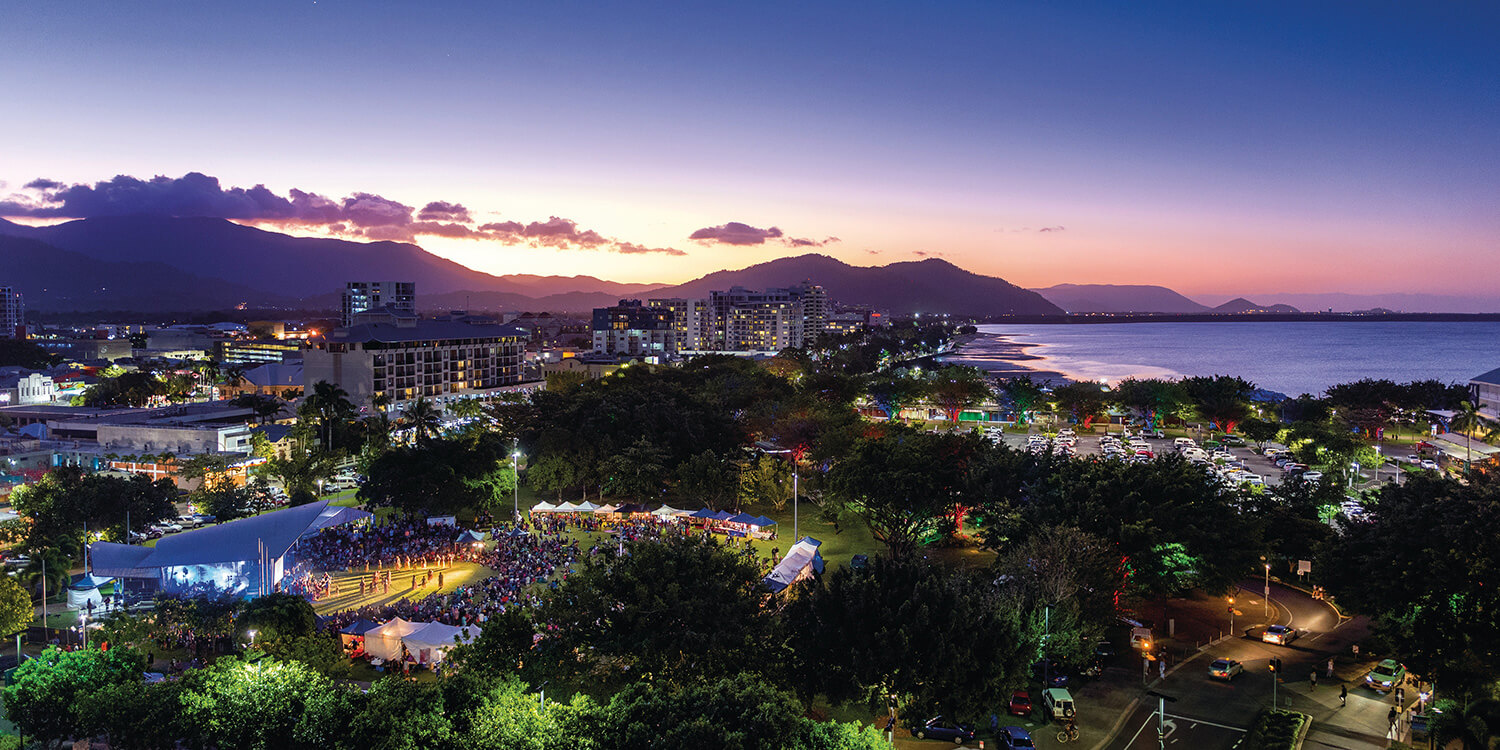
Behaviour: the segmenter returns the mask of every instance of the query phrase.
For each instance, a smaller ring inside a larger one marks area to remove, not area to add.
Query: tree
[[[1484,419],[1479,406],[1475,401],[1466,400],[1459,403],[1450,422],[1450,429],[1461,432],[1465,435],[1466,443],[1466,473],[1472,473],[1472,433],[1483,425]]]
[[[558,750],[595,747],[604,738],[572,736],[559,722],[560,715],[567,710],[554,704],[544,706],[522,681],[511,677],[500,680],[483,693],[482,701],[473,711],[461,747],[501,748],[505,750]],[[591,713],[597,713],[600,707],[584,698],[578,705]]]
[[[424,397],[419,397],[408,405],[402,413],[401,423],[407,428],[413,431],[414,438],[419,445],[425,444],[433,438],[441,433],[442,425],[441,411],[430,401]]]
[[[667,452],[657,446],[643,435],[627,447],[606,459],[602,467],[604,474],[603,491],[611,495],[649,501],[660,494],[668,458]]]
[[[724,507],[734,496],[734,490],[738,485],[734,464],[726,457],[711,450],[705,450],[690,457],[676,468],[676,494],[687,501],[700,503],[712,510]]]
[[[323,448],[330,451],[335,449],[335,425],[348,422],[356,416],[356,410],[346,391],[340,387],[327,381],[318,381],[314,386],[312,392],[306,395],[302,408],[308,416],[318,421],[319,427],[319,434],[323,436]]]
[[[776,456],[762,454],[754,459],[740,475],[740,493],[743,499],[749,502],[761,502],[768,503],[778,512],[784,509],[788,502],[793,499],[794,483],[791,462]]]
[[[1128,378],[1112,387],[1112,394],[1117,403],[1132,410],[1152,427],[1158,427],[1164,418],[1177,412],[1188,398],[1183,388],[1178,382],[1156,379],[1142,379]]]
[[[775,620],[760,603],[764,592],[757,563],[711,538],[673,536],[659,542],[638,542],[625,545],[624,556],[609,550],[585,559],[583,566],[546,597],[538,619],[551,624],[538,657],[563,674],[589,670],[606,677],[627,674],[633,679],[731,673],[738,670],[757,671],[777,663]]]
[[[1037,385],[1029,376],[1014,376],[1000,381],[998,387],[1013,406],[1016,414],[1016,420],[1018,424],[1025,424],[1029,422],[1031,413],[1042,400],[1044,393],[1041,386]]]
[[[1013,593],[1022,610],[1025,622],[1032,633],[1027,641],[1040,643],[1046,655],[1066,663],[1081,664],[1091,657],[1105,626],[1116,612],[1116,597],[1124,585],[1120,556],[1109,541],[1069,526],[1051,526],[1038,529],[1022,542],[1011,547],[996,561],[996,570],[1005,589]]]
[[[439,685],[400,679],[386,679],[374,682],[366,698],[366,708],[355,715],[350,726],[350,736],[368,738],[366,747],[376,750],[414,750],[451,747],[455,739],[453,721],[447,714],[443,692]]]
[[[273,593],[253,599],[246,603],[237,618],[237,627],[242,632],[256,630],[259,637],[268,640],[283,637],[295,637],[311,635],[317,630],[317,618],[312,606],[305,598],[298,595],[282,593]]]
[[[935,565],[920,559],[875,557],[866,571],[840,568],[823,580],[794,585],[785,615],[794,645],[798,689],[805,700],[820,692],[834,703],[895,693],[905,696],[906,712],[966,719],[987,714],[1003,701],[1004,691],[1025,679],[1028,666],[1035,657],[1037,642],[1024,639],[1015,603],[1002,596],[989,577],[980,571]]]
[[[285,403],[275,396],[253,393],[245,393],[233,399],[232,403],[237,406],[253,409],[257,423],[263,423],[267,418],[279,414]]]
[[[1282,424],[1256,419],[1248,419],[1240,425],[1241,431],[1245,436],[1256,443],[1258,449],[1263,449],[1265,443],[1274,439],[1279,435],[1282,429]]]
[[[927,391],[926,384],[918,379],[899,374],[881,373],[868,378],[865,385],[866,396],[890,419],[895,419],[899,414],[901,409],[925,395]]]
[[[466,508],[482,512],[491,511],[507,502],[514,489],[515,476],[510,455],[500,438],[492,433],[486,433],[473,440],[436,438],[421,446],[402,446],[386,452],[371,463],[366,481],[359,491],[359,497],[367,504],[395,507],[410,512],[454,513]]]
[[[1224,433],[1232,433],[1239,422],[1243,421],[1249,412],[1246,402],[1255,389],[1254,384],[1237,377],[1219,375],[1210,377],[1201,376],[1185,378],[1180,382],[1181,387],[1202,417],[1217,425]]]
[[[979,449],[978,440],[971,435],[937,434],[895,426],[856,442],[849,454],[833,466],[828,475],[828,486],[834,501],[844,503],[861,514],[878,537],[885,542],[894,555],[910,554],[917,545],[935,536],[945,535],[956,527],[967,481],[967,466]]]
[[[0,635],[9,635],[22,631],[30,625],[34,616],[34,607],[30,596],[13,575],[0,574]]]
[[[89,736],[102,735],[107,739],[109,747],[124,750],[151,750],[174,746],[185,733],[178,723],[180,685],[174,681],[149,685],[138,679],[97,686],[92,686],[82,695],[77,711],[84,734]]]
[[[455,646],[447,653],[447,662],[450,666],[488,678],[514,674],[519,669],[524,658],[533,647],[536,630],[525,609],[513,607],[491,617],[483,625],[478,636],[468,643]]]
[[[1500,665],[1500,656],[1492,646],[1500,641],[1500,594],[1492,583],[1500,576],[1500,547],[1493,543],[1500,534],[1500,482],[1490,474],[1476,474],[1466,482],[1431,474],[1412,474],[1404,483],[1383,485],[1374,503],[1366,503],[1366,521],[1349,524],[1320,559],[1326,586],[1348,605],[1373,617],[1375,633],[1400,646],[1408,667],[1443,686],[1448,695],[1473,695],[1491,682]]]
[[[15,338],[2,338],[0,342],[0,367],[19,367],[31,370],[40,370],[49,368],[61,363],[63,357],[49,352],[35,341]]]
[[[336,464],[336,457],[328,452],[310,450],[302,441],[295,441],[284,456],[274,456],[268,459],[260,470],[263,475],[278,480],[289,495],[298,492],[312,493],[319,488],[319,483],[332,475]]]
[[[48,743],[82,735],[86,725],[80,713],[82,698],[90,692],[112,684],[140,681],[144,658],[131,648],[85,649],[69,652],[48,646],[39,657],[23,662],[15,673],[14,681],[0,692],[5,708],[5,715],[21,732]]]
[[[1092,422],[1104,409],[1108,397],[1102,384],[1089,381],[1063,383],[1053,389],[1053,397],[1056,401],[1060,410],[1068,414],[1072,421],[1081,425],[1086,429],[1090,427]]]
[[[800,707],[792,696],[766,684],[755,675],[741,675],[667,689],[638,682],[627,686],[613,697],[604,712],[604,733],[599,739],[600,746],[622,750],[695,750],[712,747],[730,747],[748,750],[780,750],[798,746],[797,738],[803,729]]]
[[[976,367],[946,366],[931,374],[928,380],[927,387],[928,394],[934,403],[943,409],[950,423],[957,424],[962,411],[968,407],[979,403],[989,395],[989,389],[983,375]]]
[[[255,660],[223,657],[203,668],[189,671],[183,678],[180,699],[181,725],[189,734],[190,743],[200,747],[229,747],[268,750],[285,747],[288,738],[293,736],[308,705],[320,694],[340,689],[313,669],[298,662],[263,658]]]

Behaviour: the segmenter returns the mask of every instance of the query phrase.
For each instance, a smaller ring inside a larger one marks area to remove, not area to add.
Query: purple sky
[[[932,255],[1030,287],[1063,282],[1163,283],[1190,294],[1285,292],[1413,292],[1500,296],[1494,262],[1500,230],[1500,54],[1500,17],[1492,4],[1223,3],[745,3],[670,5],[582,3],[320,3],[33,3],[8,13],[0,32],[7,105],[0,112],[0,213],[40,220],[132,209],[207,213],[297,232],[414,239],[430,250],[489,272],[586,273],[626,281],[675,281],[811,249],[868,265]],[[39,177],[60,185],[25,188]]]

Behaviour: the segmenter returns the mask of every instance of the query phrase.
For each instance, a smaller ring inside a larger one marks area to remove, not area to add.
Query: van
[[[1069,690],[1065,688],[1049,688],[1043,691],[1043,702],[1046,715],[1055,720],[1065,720],[1073,718],[1076,714],[1076,708]]]
[[[1173,440],[1174,449],[1175,448],[1180,451],[1189,448],[1196,447],[1196,443],[1193,439],[1185,437],[1178,437]]]

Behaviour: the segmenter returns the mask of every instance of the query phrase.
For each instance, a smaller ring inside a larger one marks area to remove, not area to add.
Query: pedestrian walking
[[[1341,684],[1340,696],[1340,704],[1343,708],[1346,704],[1348,692],[1347,688],[1347,684]]]
[[[1404,706],[1404,696],[1405,698],[1404,688],[1400,687],[1396,687],[1394,691],[1395,701],[1398,707]]]
[[[1334,659],[1331,655],[1327,660],[1326,667],[1326,677],[1332,678],[1334,674]]]
[[[1166,663],[1165,658],[1161,658],[1158,662],[1159,670],[1159,677],[1164,679],[1166,671]]]
[[[1351,647],[1353,656],[1356,661],[1359,657],[1359,648],[1358,644],[1352,644]]]
[[[1310,688],[1315,689],[1317,684],[1317,670],[1310,671]]]

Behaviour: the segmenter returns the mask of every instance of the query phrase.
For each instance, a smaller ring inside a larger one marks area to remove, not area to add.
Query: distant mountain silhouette
[[[1070,313],[1201,313],[1211,309],[1165,287],[1152,285],[1071,284],[1059,284],[1048,288],[1032,289],[1049,301]]]
[[[0,257],[4,257],[3,283],[23,293],[28,310],[49,311],[124,310],[147,312],[173,312],[229,308],[241,303],[277,304],[287,301],[234,283],[192,275],[166,264],[154,262],[117,262],[103,261],[58,248],[38,240],[0,234]]]
[[[1062,310],[1037,294],[999,279],[971,273],[939,258],[859,268],[820,254],[783,258],[742,269],[720,271],[680,285],[621,284],[591,277],[497,276],[480,272],[432,254],[413,244],[296,237],[235,224],[221,219],[124,216],[79,220],[46,227],[29,227],[0,220],[0,234],[31,238],[85,258],[82,264],[116,271],[97,280],[116,284],[134,299],[136,287],[158,289],[156,304],[135,309],[220,309],[238,304],[335,307],[337,291],[349,280],[403,280],[416,282],[420,308],[583,311],[629,297],[706,297],[709,291],[738,285],[756,289],[793,285],[808,278],[825,287],[832,301],[905,313],[948,313],[973,316],[1062,314]],[[79,263],[55,263],[27,281],[42,296],[66,287],[72,300],[87,289],[65,279]],[[81,302],[71,309],[101,309]],[[54,305],[36,298],[37,309]],[[124,304],[108,304],[108,309],[125,309]]]
[[[825,288],[830,300],[845,305],[867,306],[897,313],[945,313],[985,317],[1010,314],[1033,315],[1063,314],[1061,309],[1034,292],[1016,286],[998,278],[978,275],[936,258],[871,267],[857,267],[818,253],[773,260],[742,269],[719,271],[677,286],[653,290],[649,297],[706,297],[711,290],[726,290],[735,285],[749,288],[786,287],[809,279]]]
[[[1265,305],[1259,305],[1243,298],[1236,298],[1213,308],[1211,312],[1231,314],[1256,313],[1296,313],[1301,311],[1288,305],[1281,304]]]

